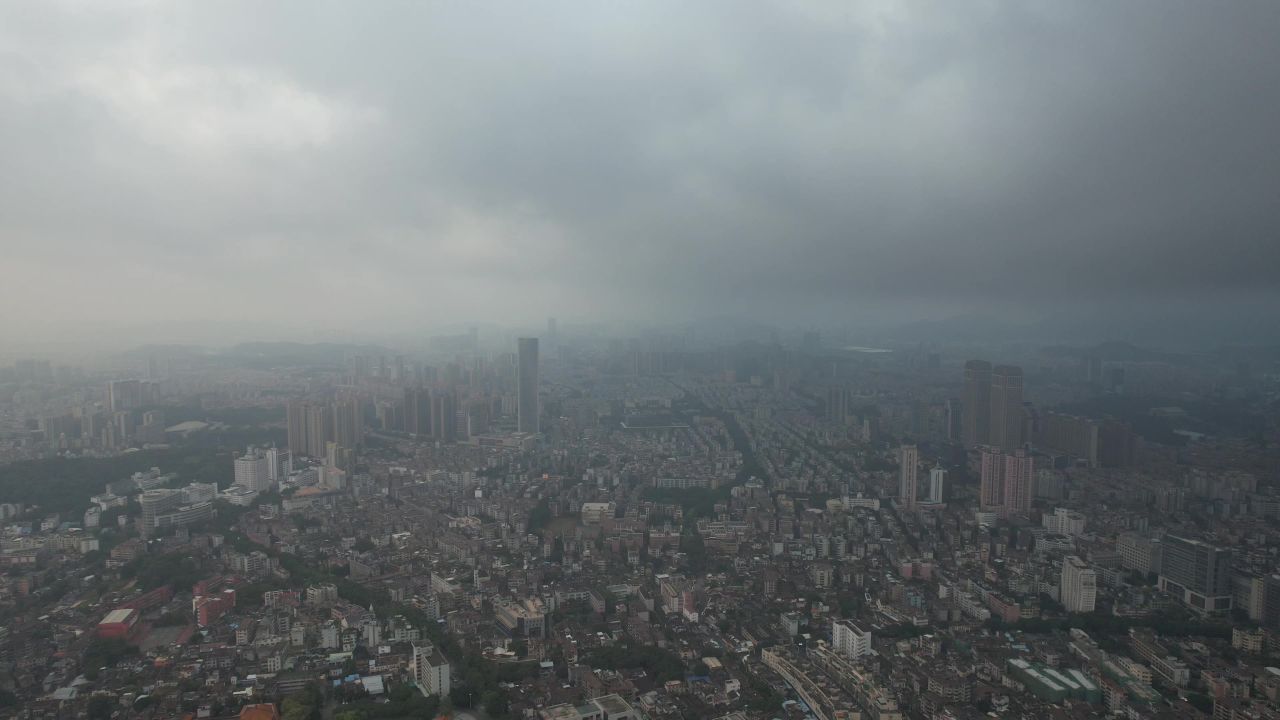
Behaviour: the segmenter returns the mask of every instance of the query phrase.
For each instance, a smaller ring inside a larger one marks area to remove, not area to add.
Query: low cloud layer
[[[544,317],[657,321],[734,313],[811,323],[980,311],[1058,312],[1075,307],[1157,307],[1166,302],[1263,308],[1280,297],[1280,5],[1266,3],[1127,2],[833,3],[115,3],[48,2],[0,5],[0,224],[0,328],[18,343],[127,333],[141,340],[247,337],[405,331],[470,320],[532,322]]]

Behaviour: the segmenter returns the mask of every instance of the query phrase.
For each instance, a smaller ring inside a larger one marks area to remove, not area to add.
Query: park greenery
[[[183,484],[191,482],[218,483],[220,488],[229,485],[233,477],[231,452],[208,448],[182,447],[139,451],[108,458],[68,458],[60,457],[14,462],[0,467],[0,496],[11,502],[38,506],[42,512],[81,512],[88,508],[90,496],[103,492],[108,482],[124,479],[136,472],[159,466],[164,472],[176,472]]]

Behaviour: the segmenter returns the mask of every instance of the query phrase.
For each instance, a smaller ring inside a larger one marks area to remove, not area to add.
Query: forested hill
[[[165,472],[177,473],[182,484],[193,482],[216,482],[221,489],[229,485],[233,477],[232,452],[228,449],[221,450],[199,446],[139,451],[109,458],[53,458],[18,462],[0,466],[0,503],[20,503],[39,506],[47,512],[78,512],[88,508],[90,496],[103,492],[107,482],[124,478],[154,466]]]

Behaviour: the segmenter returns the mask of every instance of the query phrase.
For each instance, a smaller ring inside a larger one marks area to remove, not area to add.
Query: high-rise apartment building
[[[306,455],[306,413],[307,403],[300,401],[295,400],[288,402],[286,408],[287,434],[287,444],[291,454],[297,456]]]
[[[432,431],[431,420],[431,397],[427,389],[420,388],[406,388],[404,395],[404,405],[403,412],[405,432],[418,436],[430,435]]]
[[[1023,448],[1010,453],[1001,452],[998,448],[987,446],[981,448],[980,471],[980,509],[986,511],[997,511],[1004,517],[1016,513],[1029,513],[1034,495],[1035,481],[1034,458]]]
[[[451,393],[439,393],[432,396],[431,401],[431,435],[434,440],[445,443],[454,442],[457,438],[457,403],[455,395]]]
[[[970,360],[964,366],[964,383],[962,440],[966,447],[989,443],[990,424],[992,369],[990,363],[980,360]]]
[[[144,388],[142,382],[136,379],[112,381],[108,386],[108,410],[116,412],[135,409],[141,407],[144,403]]]
[[[292,457],[289,450],[273,447],[267,449],[265,454],[267,459],[269,480],[273,483],[281,482],[287,479],[292,472]]]
[[[539,433],[539,346],[537,338],[518,338],[517,391],[517,428],[519,432]]]
[[[1093,612],[1096,605],[1096,592],[1097,580],[1096,573],[1079,556],[1069,556],[1064,559],[1060,582],[1060,600],[1067,612]]]
[[[908,509],[914,509],[917,501],[917,490],[918,468],[919,459],[917,446],[913,444],[905,444],[900,447],[899,456],[900,469],[899,504]]]
[[[1232,605],[1231,570],[1232,550],[1202,541],[1167,534],[1162,543],[1162,564],[1157,587],[1176,597],[1195,611],[1207,614],[1231,611]]]
[[[1034,494],[1034,459],[1022,448],[1010,453],[1004,454],[1004,470],[1003,474],[1004,492],[1003,512],[1006,516],[1010,514],[1025,514],[1030,512],[1032,499]]]
[[[263,492],[270,488],[271,483],[269,462],[266,456],[251,447],[246,454],[234,460],[234,484],[256,492]]]
[[[1006,451],[1012,451],[1022,445],[1023,409],[1022,403],[1023,393],[1023,375],[1020,367],[1001,365],[992,369],[991,378],[989,423],[989,436],[987,442]]]
[[[307,407],[306,420],[306,441],[307,455],[314,458],[320,458],[325,457],[328,442],[334,440],[335,434],[333,421],[334,417],[328,404],[312,404]]]
[[[345,448],[356,449],[363,443],[363,414],[360,402],[356,397],[337,400],[332,406],[334,418],[333,424],[334,430],[334,435],[332,439]]]
[[[352,399],[333,403],[298,401],[289,402],[287,416],[289,451],[294,456],[303,456],[324,459],[328,442],[339,442],[338,434],[340,427],[345,441],[338,444],[354,450],[362,440],[363,421],[358,400]]]
[[[833,648],[836,652],[849,659],[855,659],[872,653],[871,640],[871,632],[861,628],[851,620],[835,620],[832,626]]]
[[[1094,468],[1099,466],[1099,424],[1087,418],[1047,411],[1041,418],[1039,426],[1039,434],[1036,441],[1039,446],[1086,461],[1089,467]]]
[[[450,667],[449,663],[432,643],[424,641],[413,645],[412,670],[414,678],[421,691],[428,695],[447,697],[451,691],[450,672]]]
[[[980,494],[979,499],[980,509],[984,511],[995,510],[1002,508],[1004,503],[1004,473],[1005,465],[1003,455],[997,449],[984,446],[981,450],[980,467]]]

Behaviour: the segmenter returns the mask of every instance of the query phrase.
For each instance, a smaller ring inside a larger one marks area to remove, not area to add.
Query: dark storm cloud
[[[5,283],[0,320],[18,334],[184,322],[241,322],[310,331],[342,326],[405,330],[452,319],[620,316],[647,320],[742,312],[839,318],[850,309],[887,306],[918,312],[1009,306],[1056,309],[1078,302],[1147,303],[1170,297],[1272,296],[1277,290],[1280,214],[1280,7],[1270,3],[846,3],[424,4],[306,3],[166,5],[27,4],[0,9],[0,230],[12,282]],[[42,296],[38,322],[23,300]]]

